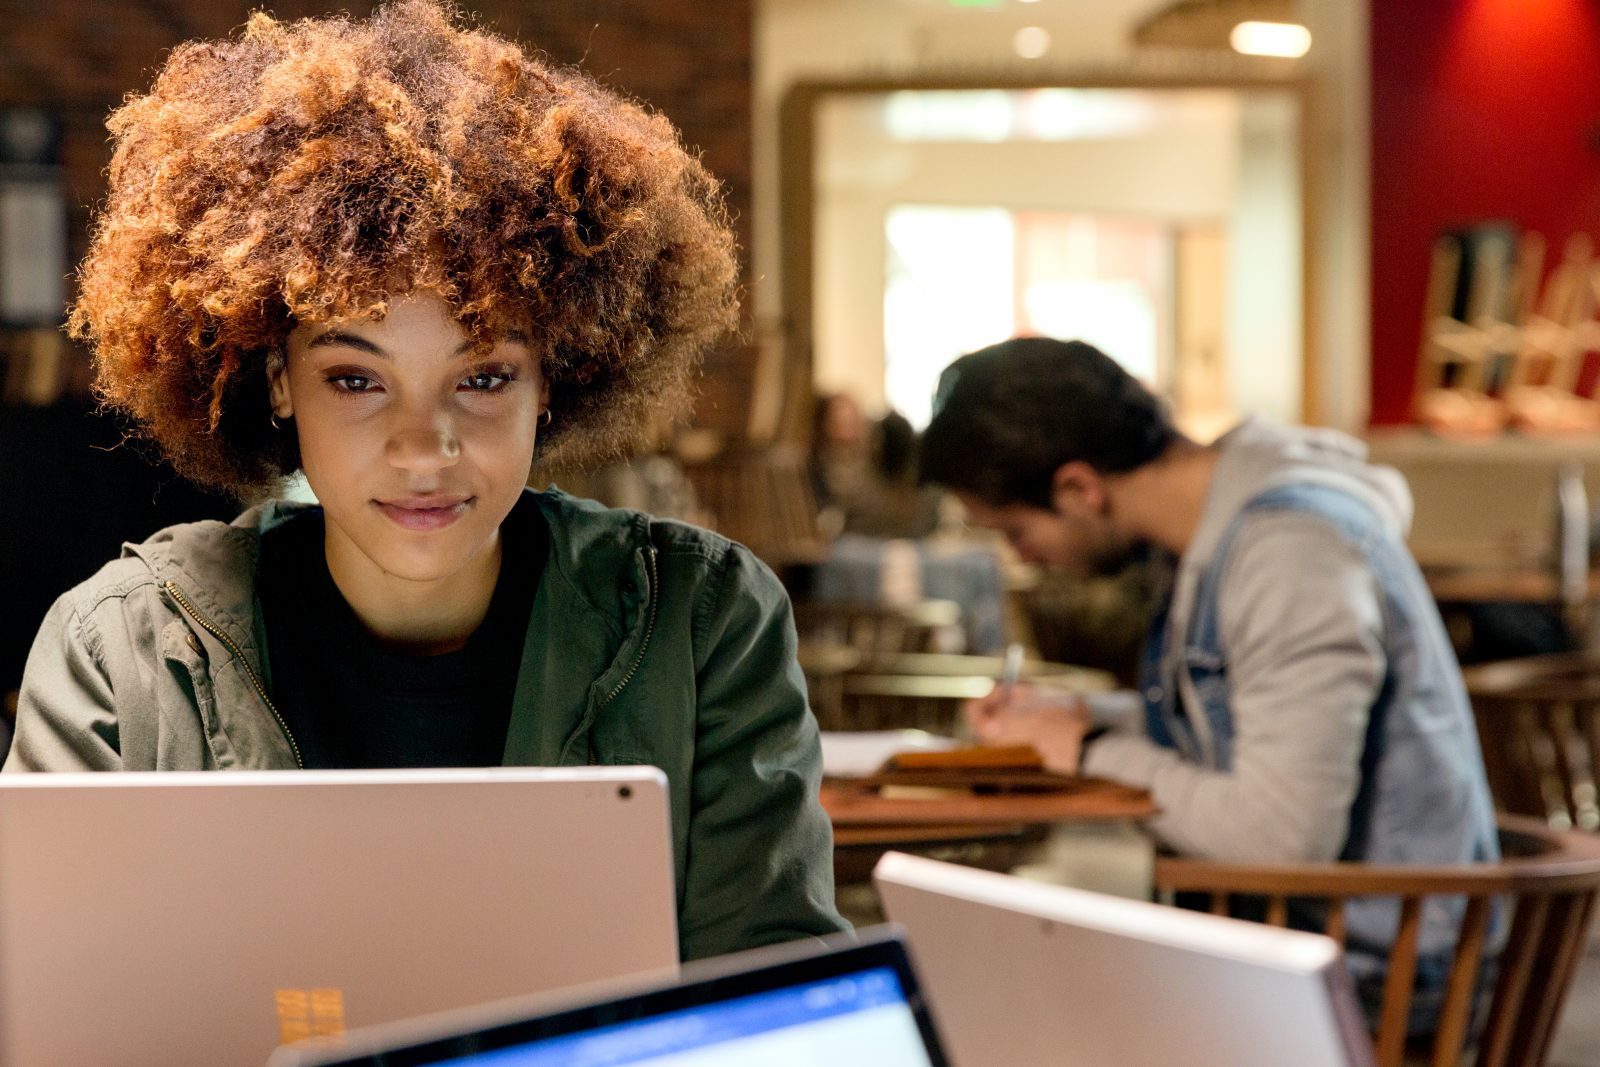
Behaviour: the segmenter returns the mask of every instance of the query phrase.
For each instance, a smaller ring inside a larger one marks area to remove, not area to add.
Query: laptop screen
[[[903,987],[893,968],[880,967],[816,982],[602,1027],[588,1032],[555,1037],[485,1053],[441,1061],[454,1067],[553,1067],[577,1063],[590,1067],[702,1067],[757,1063],[772,1067],[834,1067],[841,1063],[871,1063],[878,1067],[931,1067],[925,1045]]]
[[[340,1048],[297,1045],[280,1049],[270,1067],[638,1067],[947,1067],[946,1059],[903,944],[893,928],[830,936],[813,943],[775,946],[687,965],[679,981],[620,993],[612,998],[541,1007],[491,1006],[487,1016],[383,1028],[349,1036]]]

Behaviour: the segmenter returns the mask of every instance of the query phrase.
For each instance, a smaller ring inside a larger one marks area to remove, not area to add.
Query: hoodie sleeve
[[[1086,752],[1085,772],[1149,788],[1163,813],[1151,826],[1164,841],[1185,854],[1234,861],[1328,861],[1336,858],[1347,834],[1349,810],[1359,786],[1359,764],[1369,715],[1385,676],[1381,590],[1361,555],[1325,522],[1303,515],[1265,514],[1248,518],[1235,541],[1221,593],[1220,618],[1227,657],[1235,738],[1231,770],[1220,772],[1198,766],[1140,736],[1114,735],[1101,738]]]
[[[719,576],[708,583],[696,612],[695,636],[698,700],[688,848],[680,937],[684,959],[702,958],[750,947],[836,932],[846,927],[834,908],[831,826],[818,798],[821,769],[819,735],[796,656],[797,643],[787,596],[771,571],[740,546],[728,548]]]

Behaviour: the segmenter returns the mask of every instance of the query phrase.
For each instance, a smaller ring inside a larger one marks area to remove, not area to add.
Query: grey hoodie
[[[1363,556],[1326,522],[1295,512],[1269,511],[1246,515],[1236,536],[1219,593],[1221,633],[1228,652],[1232,712],[1236,734],[1230,771],[1213,771],[1153,742],[1132,721],[1088,746],[1085,772],[1149,788],[1163,812],[1152,829],[1183,854],[1241,861],[1329,861],[1337,858],[1347,835],[1350,810],[1360,784],[1360,763],[1368,717],[1384,679],[1382,594]],[[1359,496],[1401,538],[1408,531],[1412,513],[1410,494],[1398,472],[1365,463],[1365,445],[1336,431],[1288,428],[1250,419],[1218,441],[1219,455],[1200,525],[1178,567],[1170,613],[1168,649],[1184,649],[1200,575],[1207,569],[1223,533],[1252,498],[1285,483],[1319,482]],[[1203,747],[1208,744],[1205,717],[1185,671],[1166,670],[1179,678],[1180,698]]]

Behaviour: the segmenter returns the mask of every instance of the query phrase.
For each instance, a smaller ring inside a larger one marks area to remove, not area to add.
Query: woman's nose
[[[453,465],[460,456],[460,443],[453,426],[448,418],[441,414],[423,418],[410,418],[392,433],[387,444],[386,455],[391,464],[415,473],[433,473]]]

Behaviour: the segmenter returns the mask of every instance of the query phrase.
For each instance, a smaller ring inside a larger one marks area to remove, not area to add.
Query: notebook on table
[[[675,889],[665,778],[654,768],[494,769],[475,770],[26,775],[0,780],[0,1063],[47,1067],[84,1064],[258,1066],[284,1041],[624,975],[676,973],[677,958]]]
[[[896,930],[878,929],[756,950],[687,965],[677,983],[625,982],[518,1003],[508,1003],[351,1034],[336,1046],[310,1044],[279,1049],[268,1067],[419,1067],[448,1064],[452,1067],[810,1067],[946,1067],[945,1056],[904,947]]]

